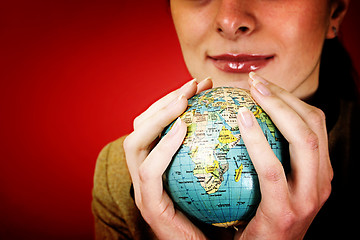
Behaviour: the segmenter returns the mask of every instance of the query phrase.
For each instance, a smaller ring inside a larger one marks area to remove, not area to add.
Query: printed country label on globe
[[[164,175],[165,186],[168,193],[178,207],[190,217],[215,226],[225,227],[238,225],[245,221],[249,221],[254,214],[260,201],[260,189],[257,175],[240,134],[236,116],[239,108],[245,106],[253,112],[271,147],[281,162],[284,145],[284,139],[269,117],[251,97],[249,91],[236,88],[220,87],[206,90],[188,100],[188,109],[180,116],[187,125],[187,134],[182,145],[174,156]],[[171,129],[172,123],[164,130],[165,135]]]

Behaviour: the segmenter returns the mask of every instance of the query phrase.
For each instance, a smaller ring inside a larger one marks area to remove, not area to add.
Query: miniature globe
[[[255,213],[261,198],[258,177],[245,146],[240,133],[236,117],[239,108],[244,106],[253,112],[271,147],[276,156],[282,161],[284,145],[284,139],[269,117],[252,98],[249,91],[237,88],[221,87],[207,90],[189,99],[187,109],[180,117],[187,125],[187,133],[182,145],[174,156],[164,175],[164,185],[169,195],[178,208],[191,219],[195,219],[215,226],[226,227],[238,225],[250,220]],[[164,135],[171,129],[173,122],[164,131]]]

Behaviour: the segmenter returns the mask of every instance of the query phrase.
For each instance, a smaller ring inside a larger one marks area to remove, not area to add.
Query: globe
[[[167,192],[177,207],[190,218],[220,227],[236,226],[250,220],[255,213],[261,198],[258,177],[241,136],[236,118],[239,107],[247,107],[255,116],[261,128],[273,151],[280,161],[283,161],[284,139],[273,123],[270,118],[252,98],[248,90],[228,87],[219,87],[204,91],[188,100],[188,108],[180,117],[187,125],[187,133],[184,140],[164,174],[164,185]],[[164,135],[171,129],[173,122],[164,131]]]

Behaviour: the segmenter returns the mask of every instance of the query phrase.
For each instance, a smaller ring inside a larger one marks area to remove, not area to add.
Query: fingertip
[[[183,135],[184,129],[186,132],[186,125],[184,121],[179,117],[178,117],[171,128],[168,134],[167,133],[168,137],[171,137],[182,133]]]
[[[184,93],[182,93],[174,99],[170,104],[166,106],[168,109],[172,109],[176,108],[180,105],[184,105],[184,106],[181,107],[185,107],[185,106],[185,102],[187,107],[187,98]]]
[[[202,81],[198,83],[197,88],[196,94],[197,94],[205,90],[212,88],[213,84],[212,79],[211,77],[208,77],[206,78]]]
[[[238,113],[237,118],[239,123],[245,128],[249,128],[253,126],[253,119],[252,115],[253,115],[248,108],[244,107],[240,107],[238,111]]]
[[[254,86],[259,82],[264,83],[262,84],[268,85],[269,83],[268,81],[258,74],[254,72],[250,72],[249,74],[249,78],[251,82],[252,82]]]
[[[197,86],[198,84],[197,79],[196,78],[192,79],[189,83],[189,85],[193,87],[193,86]]]
[[[193,79],[182,86],[179,90],[179,94],[181,95],[181,94],[185,96],[188,99],[192,97],[196,92],[197,88],[197,84],[198,85],[196,80],[195,78]]]
[[[180,105],[181,103],[182,110],[181,108],[181,113],[182,113],[187,109],[188,105],[188,101],[189,97],[184,94],[182,94],[178,97],[178,101],[177,101]]]
[[[197,79],[195,78],[185,83],[180,89],[181,92],[190,86],[194,85],[195,84],[196,86],[197,82]]]
[[[248,74],[249,78],[249,81],[253,81],[254,79],[254,75],[255,77],[256,73],[252,71]]]
[[[187,125],[183,120],[181,117],[177,117],[179,118],[175,121],[178,121],[179,126],[178,124],[179,130],[177,131],[181,132],[180,133],[178,133],[182,135],[182,139],[184,138],[187,132]]]

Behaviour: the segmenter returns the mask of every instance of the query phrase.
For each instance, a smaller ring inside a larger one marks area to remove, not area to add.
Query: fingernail
[[[191,85],[195,83],[197,84],[196,78],[193,79],[185,84],[180,88],[180,92],[184,91],[184,89]]]
[[[257,74],[254,72],[250,72],[249,74],[249,78],[251,81],[252,82],[254,78],[254,76]]]
[[[266,96],[271,96],[271,92],[270,91],[263,83],[259,82],[255,83],[257,82],[253,82],[253,85],[258,91],[259,92],[263,95]]]
[[[185,98],[185,96],[183,93],[181,94],[176,98],[174,102],[175,104],[182,100],[182,98]]]
[[[249,128],[253,126],[253,119],[251,115],[252,113],[245,107],[240,107],[238,113],[239,119],[241,123],[244,127]]]
[[[258,83],[256,82],[260,82],[266,85],[268,85],[268,81],[267,81],[263,78],[254,72],[250,72],[249,75],[249,77],[252,83],[254,82]]]
[[[195,78],[193,79],[190,81],[189,80],[189,85],[193,84],[194,83],[198,84],[197,83],[197,79]]]
[[[250,72],[249,75],[249,76],[252,81],[251,80],[251,85],[255,87],[261,94],[265,96],[269,96],[271,95],[271,91],[269,89],[266,85],[270,84],[264,79],[258,75],[254,72]]]
[[[174,123],[169,133],[171,135],[175,135],[177,132],[180,126],[181,122],[181,118],[179,116],[176,121]]]
[[[208,77],[198,83],[198,88],[201,88],[204,84],[208,84],[206,83],[208,79],[209,80],[211,81],[213,79],[210,77]]]
[[[186,96],[182,93],[183,94],[181,94],[171,102],[171,103],[167,106],[171,108],[172,107],[176,106],[179,102],[180,101],[182,101],[180,100]]]
[[[201,81],[197,81],[197,84],[200,84],[207,81],[207,80],[211,80],[213,78],[209,77],[207,77],[202,80]]]

